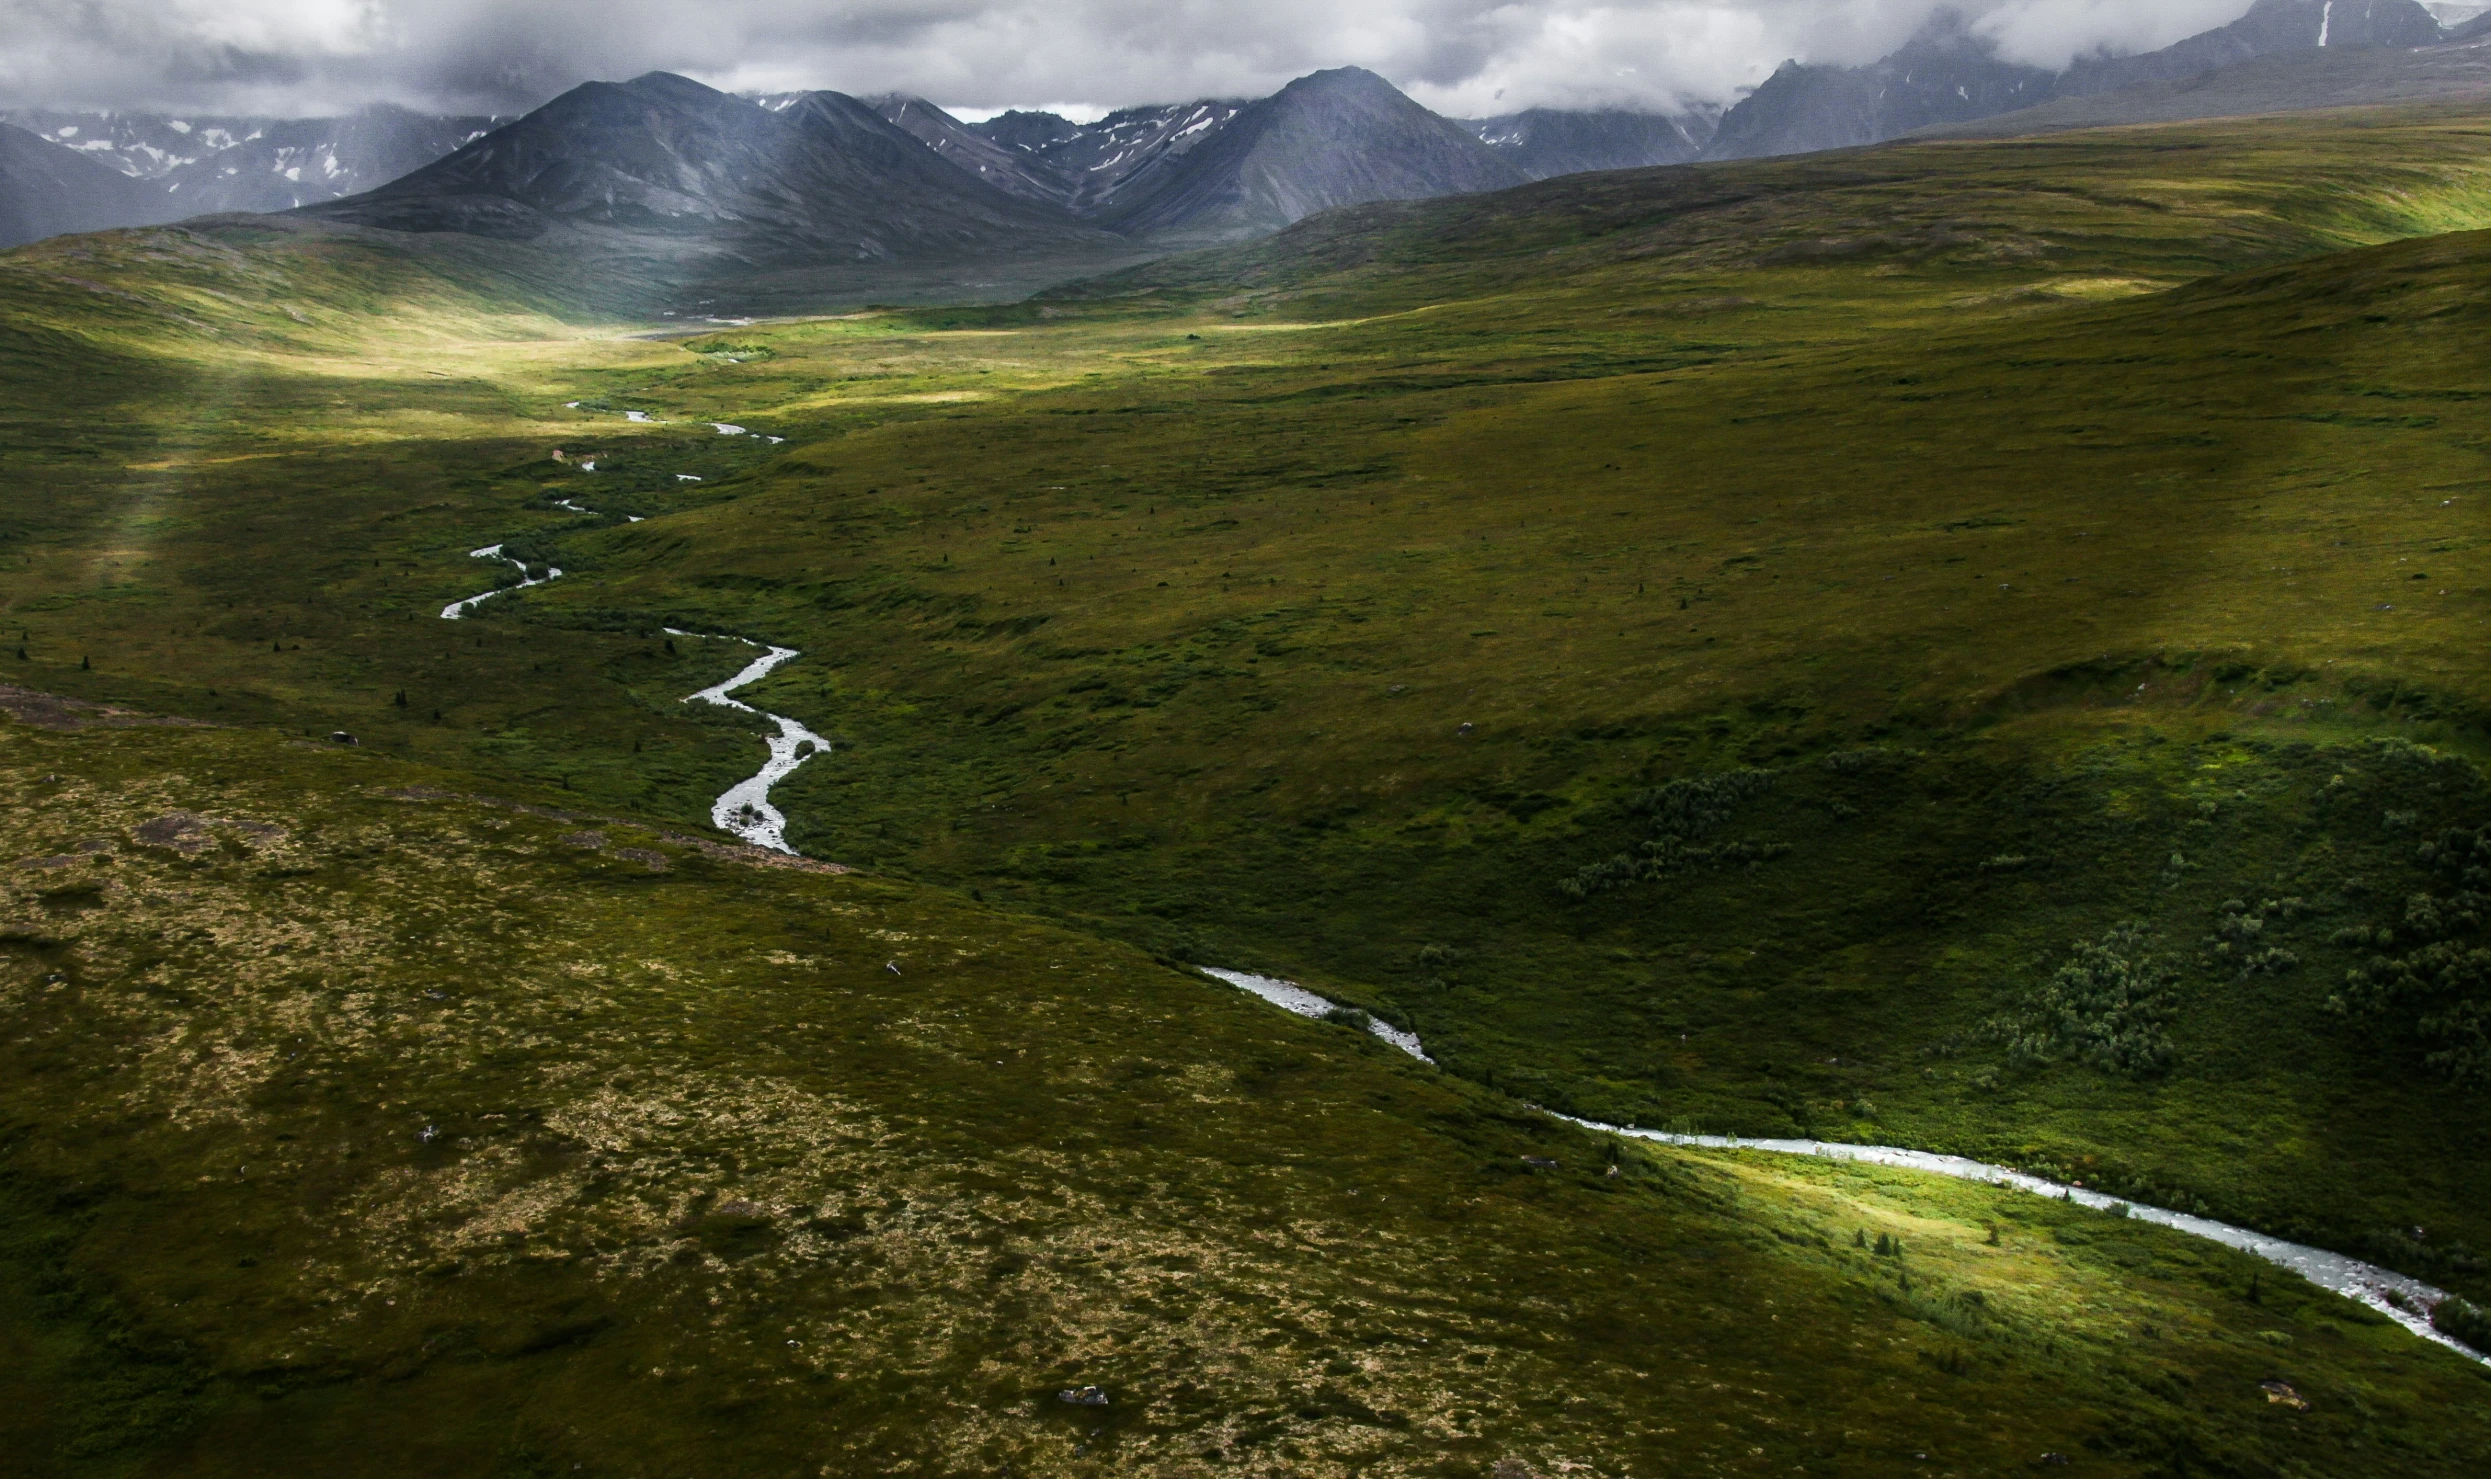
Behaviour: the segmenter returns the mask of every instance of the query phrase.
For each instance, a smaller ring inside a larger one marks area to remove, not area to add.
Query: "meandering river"
[[[1600,1133],[1673,1145],[1807,1156],[1895,1167],[2012,1188],[2150,1222],[2243,1251],[2301,1275],[2310,1282],[2369,1307],[2423,1338],[2491,1366],[2491,1358],[2443,1335],[2430,1324],[2427,1311],[2449,1295],[2416,1279],[2345,1256],[2192,1215],[2142,1205],[1998,1165],[1899,1147],[1794,1139],[1769,1139],[1672,1133],[1554,1114],[1558,1118]],[[1335,1004],[1292,982],[1230,970],[1206,969],[1204,973],[1296,1014],[1320,1019],[1340,1010]],[[1369,1018],[1365,1028],[1380,1039],[1432,1065],[1416,1035]]]

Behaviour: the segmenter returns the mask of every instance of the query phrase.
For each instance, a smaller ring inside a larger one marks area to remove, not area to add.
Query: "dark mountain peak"
[[[2443,37],[2439,23],[2418,0],[2258,0],[2241,19],[2208,35],[2231,34],[2252,41],[2261,53],[2321,47],[2364,46],[2410,47],[2433,44]]]
[[[1009,110],[983,123],[969,126],[976,133],[1004,147],[1023,152],[1032,152],[1079,138],[1082,127],[1054,113],[1023,110]]]
[[[1712,159],[1744,158],[1864,145],[1934,124],[1968,121],[2046,101],[2057,74],[2003,60],[1991,39],[1976,32],[1959,12],[1941,9],[1905,46],[1867,66],[1851,67],[1785,62],[1768,80],[1724,116],[1704,155]]]
[[[2058,88],[2063,96],[2089,96],[2141,84],[2190,78],[2264,56],[2322,48],[2415,47],[2436,44],[2444,37],[2437,20],[2415,0],[2258,0],[2240,19],[2158,51],[2130,57],[2083,59],[2072,66]]]
[[[1105,217],[1126,231],[1240,235],[1278,228],[1321,210],[1372,201],[1411,199],[1505,188],[1526,181],[1522,172],[1467,131],[1422,107],[1378,76],[1359,68],[1340,68],[1300,78],[1273,96],[1240,109],[1189,153],[1165,155],[1132,177]]]
[[[1301,98],[1326,95],[1361,96],[1384,102],[1396,100],[1407,103],[1411,101],[1387,80],[1369,70],[1354,65],[1316,71],[1288,82],[1274,97]]]
[[[891,137],[898,134],[884,114],[862,99],[830,90],[816,90],[802,94],[779,115],[794,121],[857,131],[874,137]]]
[[[681,75],[663,71],[651,71],[614,86],[626,91],[686,108],[716,107],[722,104],[756,106]]]

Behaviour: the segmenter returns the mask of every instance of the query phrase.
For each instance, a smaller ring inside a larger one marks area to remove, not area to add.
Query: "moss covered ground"
[[[2480,1462],[2480,1383],[2402,1336],[2156,1233],[1903,1177],[1638,1153],[1618,1179],[1520,1103],[1651,1125],[1891,1141],[2015,1162],[2337,1247],[2490,1299],[2483,921],[2482,642],[2491,124],[2420,108],[1553,180],[1506,196],[1334,213],[1255,246],[1164,262],[1010,307],[888,310],[650,335],[520,257],[231,227],[77,238],[0,257],[5,677],[220,726],[8,733],[28,843],[99,893],[18,892],[24,917],[84,920],[78,942],[19,945],[18,1048],[44,1057],[10,1112],[30,1376],[121,1360],[158,1461],[464,1403],[522,1465],[559,1452],[526,1404],[650,1457],[723,1421],[835,1462],[999,1471],[1083,1440],[1043,1389],[1102,1377],[1096,1290],[990,1308],[974,1207],[1035,1207],[999,1239],[1080,1240],[1186,1312],[1131,1317],[1144,1388],[1229,1394],[1150,1410],[1121,1463],[1693,1465],[1863,1470],[1925,1450],[1901,1415],[1943,1404],[1965,1422],[1930,1450],[1979,1473],[2065,1447],[2135,1470],[2348,1473]],[[679,702],[741,659],[663,628],[743,634],[805,651],[749,694],[838,742],[778,790],[797,846],[858,874],[761,870],[685,848],[760,747],[748,719]],[[327,1183],[281,1259],[148,1241],[147,1228],[277,1227],[204,1203],[239,1135],[171,1107],[229,1081],[308,1125],[371,1088],[298,1173]],[[1271,1317],[1328,1355],[1222,1325],[1296,1287],[1344,1302],[1375,1267],[1407,1308],[1505,1322],[1354,1401],[1402,1428],[1287,1397],[1333,1365],[1386,1382],[1310,1313]],[[806,1378],[703,1353],[701,1381],[627,1389],[586,1372],[666,1367],[646,1343],[714,1293],[724,1343],[810,1299],[847,1376],[908,1391],[792,1420]],[[1279,972],[1420,1031],[1447,1076],[1205,988],[1184,961]],[[1493,1212],[1287,1243],[1259,1219],[1396,1178],[1414,1219],[1461,1164]],[[298,890],[239,833],[194,858],[125,839],[177,810],[371,842]],[[179,951],[184,909],[273,929],[311,906],[298,974],[208,995],[221,955]],[[1620,1375],[1737,1330],[1753,1411],[1687,1419]],[[914,1206],[859,1307],[836,1304],[833,1183]],[[954,1056],[871,929],[958,942]],[[442,1265],[453,1314],[404,1326],[337,1293]],[[605,1122],[665,1107],[693,1143],[784,1145],[779,1168],[653,1150]],[[2368,1373],[2308,1413],[2238,1394],[2287,1357]],[[494,579],[467,551],[492,542],[567,574],[447,624],[436,613]],[[474,1312],[597,1308],[629,1269],[630,1313],[543,1346]],[[1123,1168],[1093,1187],[1046,1140],[1131,1123]],[[1695,1246],[1744,1248],[1739,1297],[1659,1269]],[[270,1045],[318,1029],[336,1068],[281,1094]],[[623,819],[608,826],[386,794],[412,785]],[[857,974],[811,1049],[808,958]],[[1218,1071],[1260,1084],[1215,1112],[1167,1097]],[[326,1331],[314,1375],[260,1377],[299,1330]],[[48,952],[97,952],[85,985],[46,990]],[[557,1265],[600,1282],[524,1298],[510,1280]],[[225,1292],[212,1340],[169,1267]],[[146,779],[211,770],[257,806]],[[1914,1285],[1848,1233],[1902,1235]],[[1073,1063],[998,1079],[1061,1030]],[[2014,1398],[1940,1395],[1961,1380],[2025,1381]],[[2009,1268],[1968,1303],[1944,1279]],[[1331,1177],[1304,1199],[1265,1172]]]

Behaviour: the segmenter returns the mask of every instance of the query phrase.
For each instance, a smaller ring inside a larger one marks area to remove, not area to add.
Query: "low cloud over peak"
[[[522,111],[583,80],[670,69],[734,91],[825,87],[867,95],[898,91],[977,111],[1069,98],[1095,108],[1211,96],[1258,97],[1311,70],[1347,64],[1372,68],[1440,112],[1477,115],[1539,106],[1656,108],[1731,101],[1786,58],[1849,63],[1875,58],[1951,7],[2014,59],[2054,67],[2081,53],[2147,50],[2238,17],[2247,0],[1844,0],[1274,0],[1247,8],[1220,0],[555,0],[95,0],[0,0],[0,106],[122,106],[281,114],[345,111],[377,99],[460,113]]]

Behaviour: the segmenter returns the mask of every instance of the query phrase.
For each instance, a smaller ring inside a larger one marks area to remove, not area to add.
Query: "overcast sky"
[[[1210,96],[1257,96],[1314,69],[1353,63],[1376,70],[1439,112],[1472,116],[1540,105],[1665,107],[1691,101],[1729,102],[1787,57],[1855,63],[1884,53],[1940,8],[1935,0],[954,0],[0,0],[0,106],[113,106],[286,113],[336,112],[379,98],[440,110],[520,112],[581,81],[667,68],[737,91],[826,87],[861,94],[906,90],[967,111],[1056,104],[1100,108]],[[1958,0],[1957,6],[2017,58],[2054,66],[2083,51],[2153,49],[2242,14],[2249,0]]]

